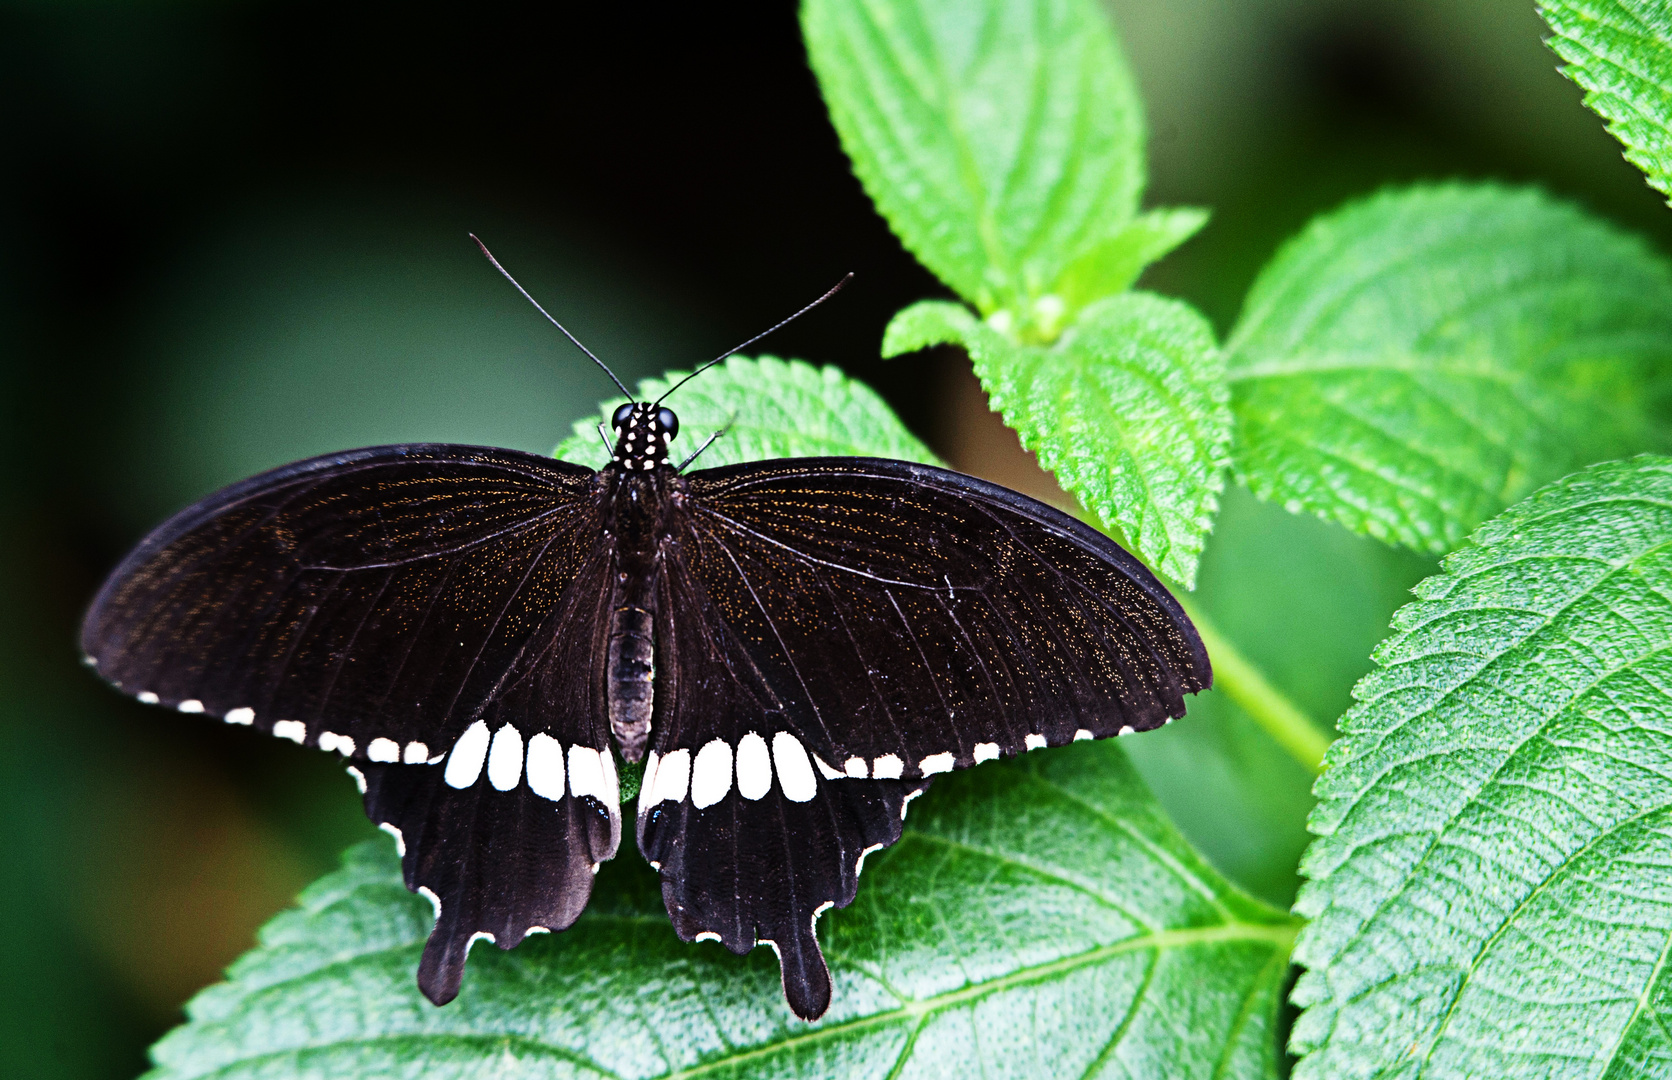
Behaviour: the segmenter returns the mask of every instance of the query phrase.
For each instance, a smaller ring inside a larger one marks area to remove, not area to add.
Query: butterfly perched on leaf
[[[853,901],[864,856],[899,839],[908,804],[942,772],[1050,746],[1156,728],[1212,679],[1205,649],[1177,602],[1139,562],[1099,532],[1031,498],[955,472],[913,462],[861,457],[782,458],[694,470],[672,463],[679,417],[660,401],[631,401],[614,412],[610,461],[601,470],[510,450],[434,444],[373,447],[309,459],[237,483],[182,511],[145,538],[108,578],[83,622],[82,649],[102,677],[141,700],[210,716],[344,756],[363,787],[367,815],[398,838],[407,885],[433,902],[437,918],[418,968],[419,987],[437,1005],[458,994],[468,952],[478,938],[510,949],[530,934],[568,928],[587,905],[598,864],[617,855],[625,828],[619,776],[625,762],[643,765],[632,830],[638,849],[660,873],[668,915],[684,940],[716,939],[738,954],[765,943],[778,953],[787,1002],[806,1020],[826,1011],[832,987],[815,931],[820,914]]]

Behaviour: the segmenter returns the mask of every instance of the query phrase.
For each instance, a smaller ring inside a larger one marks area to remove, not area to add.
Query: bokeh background
[[[370,829],[340,765],[313,752],[121,699],[77,666],[74,627],[101,575],[159,518],[228,481],[304,455],[377,442],[442,439],[548,451],[610,388],[479,259],[465,232],[478,231],[524,282],[627,379],[708,358],[803,303],[849,269],[859,278],[841,299],[776,336],[771,351],[837,365],[877,387],[916,431],[959,467],[1037,491],[1042,481],[985,407],[958,354],[877,360],[880,332],[893,310],[944,290],[900,248],[850,175],[803,59],[793,4],[533,5],[171,0],[147,4],[0,1],[0,878],[0,1076],[122,1078],[145,1068],[144,1047],[180,1017],[179,1004],[251,943],[254,929]],[[1530,0],[1114,0],[1110,5],[1148,101],[1153,203],[1213,207],[1211,226],[1146,278],[1145,286],[1192,300],[1227,330],[1250,279],[1279,242],[1314,213],[1390,182],[1452,175],[1538,183],[1668,247],[1672,219],[1557,72]],[[1339,715],[1391,613],[1432,564],[1230,492],[1206,557],[1198,599],[1232,638],[1321,723]],[[1211,693],[1186,722],[1128,745],[1150,783],[1195,842],[1246,888],[1279,904],[1292,898],[1310,777]]]

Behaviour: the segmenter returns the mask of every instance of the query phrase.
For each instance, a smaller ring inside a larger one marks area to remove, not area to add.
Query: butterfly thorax
[[[606,664],[606,701],[611,728],[624,759],[633,763],[642,760],[649,737],[654,700],[654,601],[662,538],[669,532],[665,517],[676,506],[670,488],[680,483],[676,471],[667,465],[667,446],[677,432],[677,419],[670,410],[642,403],[623,405],[612,418],[618,437],[611,464],[604,469],[607,526],[616,544]]]

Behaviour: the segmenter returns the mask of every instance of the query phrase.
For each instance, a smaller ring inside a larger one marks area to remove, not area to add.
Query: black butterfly
[[[716,939],[738,954],[764,942],[777,952],[790,1008],[808,1020],[828,1009],[832,984],[814,932],[819,914],[852,901],[864,856],[899,839],[906,807],[938,773],[1039,748],[1152,729],[1184,713],[1183,696],[1210,685],[1209,657],[1178,603],[1139,562],[1098,532],[1026,496],[950,471],[901,461],[859,458],[779,459],[687,472],[667,460],[679,423],[671,409],[641,401],[615,411],[613,459],[602,471],[510,450],[449,445],[380,446],[296,462],[229,487],[178,514],[146,538],[109,577],[84,620],[81,647],[102,676],[140,700],[213,716],[350,758],[369,816],[401,844],[406,885],[430,898],[438,915],[418,968],[419,987],[437,1005],[457,995],[468,950],[479,937],[509,950],[531,933],[567,929],[586,907],[599,863],[616,855],[622,829],[616,758],[645,764],[637,809],[637,846],[660,874],[668,913],[683,940]]]

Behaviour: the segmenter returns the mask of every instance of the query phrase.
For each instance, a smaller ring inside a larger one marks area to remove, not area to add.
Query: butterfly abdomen
[[[650,730],[654,690],[652,613],[643,606],[629,602],[612,608],[608,644],[607,697],[610,725],[623,757],[631,762],[642,760]]]

